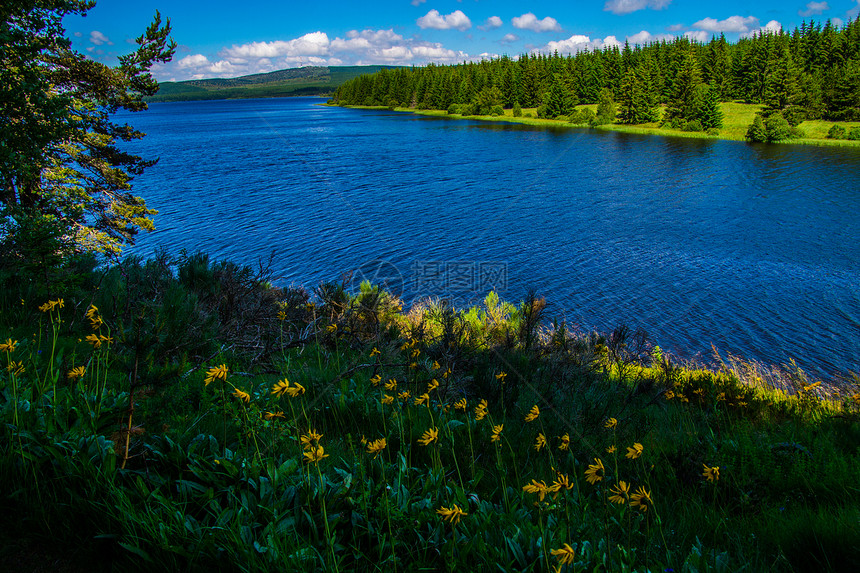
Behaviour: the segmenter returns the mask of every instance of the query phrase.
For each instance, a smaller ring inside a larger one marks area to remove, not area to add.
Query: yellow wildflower
[[[40,312],[48,312],[53,311],[56,307],[63,308],[64,306],[64,299],[58,299],[56,300],[50,300],[44,304],[39,307]]]
[[[504,383],[507,376],[506,372],[503,371],[501,372],[495,376],[497,380],[501,383]]]
[[[411,355],[412,358],[415,358],[419,356],[421,352],[418,348],[412,350]]]
[[[208,386],[212,381],[219,380],[226,381],[228,369],[225,364],[215,367],[211,368],[207,371],[205,381],[205,385]],[[90,335],[86,337],[88,341],[95,335]],[[99,341],[99,345],[94,345],[97,349],[100,345]]]
[[[279,381],[272,387],[271,394],[279,397],[283,397],[287,392],[290,386],[289,382],[286,378]]]
[[[388,383],[384,384],[384,388],[389,391],[395,391],[397,388],[397,383],[396,379],[389,379]]]
[[[622,480],[618,484],[611,487],[610,491],[614,494],[609,497],[609,501],[621,505],[625,505],[629,500],[629,495],[630,485],[626,482]]]
[[[333,333],[337,332],[338,328],[336,324],[331,324],[326,327],[327,332],[332,333]]]
[[[0,343],[0,352],[10,352],[8,353],[14,352],[18,343],[17,341],[14,341],[9,337],[5,343]]]
[[[381,354],[377,347],[374,347],[371,352],[369,357],[373,357]]]
[[[489,413],[487,408],[488,404],[486,400],[482,399],[477,407],[474,408],[475,418],[476,421],[480,421]]]
[[[7,366],[7,370],[14,375],[19,375],[25,372],[25,368],[21,361],[16,362],[11,360]]]
[[[329,457],[328,454],[324,454],[324,448],[320,445],[311,448],[303,454],[304,458],[306,462],[316,464],[324,458]]]
[[[453,507],[449,508],[443,506],[436,510],[436,513],[443,517],[442,519],[451,523],[456,526],[462,517],[468,515],[468,513],[463,511],[458,505],[454,504]]]
[[[537,437],[534,446],[535,451],[540,451],[546,444],[546,439],[543,433],[539,433]]]
[[[304,450],[308,450],[318,444],[323,435],[318,433],[315,429],[308,431],[308,434],[302,435],[301,434],[300,439],[301,443]]]
[[[501,433],[503,430],[503,423],[498,425],[494,425],[492,432],[491,438],[491,442],[497,442],[501,440]]]
[[[94,349],[99,349],[102,343],[98,336],[94,334],[86,335],[86,341],[93,346]],[[208,380],[207,383],[208,386]]]
[[[587,469],[585,473],[586,478],[589,483],[593,485],[599,481],[603,479],[605,472],[605,468],[602,462],[599,458],[594,458],[596,464],[590,464]]]
[[[617,427],[618,420],[613,417],[607,420],[604,425],[606,429],[613,429]]]
[[[250,395],[247,393],[237,388],[236,388],[232,394],[232,395],[241,400],[245,401],[246,403],[250,402]]]
[[[710,467],[703,463],[704,469],[702,476],[708,481],[715,482],[719,481],[719,466]]]
[[[434,378],[428,384],[427,391],[428,393],[438,388],[439,386],[439,381]]]
[[[407,390],[399,393],[398,396],[399,399],[404,401],[408,400],[411,395],[409,391]]]
[[[370,377],[370,381],[374,387],[378,386],[381,381],[381,375],[377,374],[371,378]]]
[[[370,442],[367,446],[367,452],[370,454],[375,454],[374,459],[387,447],[387,443],[385,438],[381,438]]]
[[[549,487],[548,490],[556,494],[563,489],[569,490],[573,489],[574,485],[570,483],[568,476],[557,472],[557,477],[552,486]]]
[[[106,336],[102,335],[99,335],[99,339],[101,343],[105,343],[109,345],[113,343],[114,339],[111,337]]]
[[[429,408],[429,401],[430,397],[428,393],[425,393],[415,398],[414,403],[417,406],[426,404]]]
[[[616,445],[613,444],[605,450],[607,454],[614,454],[616,451],[617,450]]]
[[[640,486],[636,492],[631,495],[631,500],[630,505],[633,507],[637,507],[643,512],[647,512],[648,508],[653,506],[653,502],[651,498],[650,493],[645,490],[644,486]]]
[[[544,481],[539,481],[532,479],[531,484],[524,485],[522,489],[526,492],[536,494],[539,496],[539,501],[543,501],[549,490]]]
[[[671,390],[667,390],[664,396],[667,400],[671,400],[675,398],[675,393]]]
[[[426,430],[422,436],[418,441],[422,446],[427,446],[434,442],[438,442],[438,429],[434,427]]]
[[[284,419],[285,415],[282,411],[270,412],[266,411],[264,415],[264,419],[268,420],[272,420],[276,418],[279,418]]]
[[[286,391],[292,398],[296,398],[298,396],[306,393],[306,389],[300,383],[295,383],[294,385],[286,389]]]
[[[70,380],[77,380],[83,377],[85,373],[85,367],[79,366],[69,371],[67,375]]]
[[[441,366],[438,361],[434,360],[433,364],[433,368],[434,370],[438,370],[441,369]]]
[[[643,454],[644,448],[641,443],[634,443],[632,447],[628,447],[625,457],[629,459],[637,459]]]
[[[561,442],[558,448],[563,451],[567,451],[569,450],[570,438],[568,433],[567,433],[560,437]]]
[[[381,400],[382,404],[389,404],[393,403],[394,399],[394,397],[387,394],[384,394],[382,399]]]
[[[468,404],[466,399],[462,397],[459,401],[454,404],[455,411],[456,410],[465,411],[467,407]]]
[[[539,417],[540,413],[539,409],[537,405],[533,405],[529,413],[525,418],[526,423],[527,422],[531,422]]]
[[[556,549],[551,550],[551,554],[556,557],[561,565],[571,564],[574,563],[575,557],[575,551],[569,544],[565,543],[562,548]]]

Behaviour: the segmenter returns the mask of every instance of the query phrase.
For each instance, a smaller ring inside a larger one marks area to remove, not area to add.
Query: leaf
[[[119,542],[118,545],[122,547],[128,551],[140,557],[145,561],[151,563],[152,560],[147,552],[137,547],[123,542]]]

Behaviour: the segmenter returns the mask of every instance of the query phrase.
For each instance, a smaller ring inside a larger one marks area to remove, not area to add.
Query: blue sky
[[[512,56],[532,51],[569,53],[626,41],[638,43],[685,35],[706,41],[714,34],[725,33],[730,40],[765,29],[792,29],[805,19],[832,20],[838,25],[858,16],[860,0],[768,0],[753,2],[733,0],[604,0],[561,2],[498,0],[387,0],[367,3],[350,0],[315,0],[291,1],[157,0],[100,0],[86,18],[68,17],[64,23],[77,49],[103,62],[116,63],[116,56],[134,50],[133,38],[141,34],[157,10],[170,19],[179,48],[172,63],[154,68],[156,78],[163,81],[236,76],[308,65],[338,65],[454,63],[506,54]]]

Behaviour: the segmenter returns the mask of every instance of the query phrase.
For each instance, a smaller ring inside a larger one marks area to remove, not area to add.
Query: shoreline
[[[747,142],[743,136],[737,134],[737,125],[722,129],[720,135],[709,135],[704,132],[688,132],[676,129],[662,128],[655,124],[626,125],[622,124],[606,124],[592,127],[587,124],[572,124],[563,120],[541,119],[534,117],[513,117],[511,110],[506,109],[503,116],[473,116],[457,114],[449,114],[443,110],[421,110],[410,108],[398,107],[349,105],[343,106],[336,104],[323,103],[324,106],[351,109],[386,110],[395,112],[457,120],[463,119],[524,125],[538,127],[548,127],[568,129],[592,129],[642,135],[721,141]],[[809,145],[821,147],[837,147],[860,148],[860,141],[841,139],[831,139],[811,137],[772,142],[781,145]],[[753,116],[759,106],[752,104],[732,104],[746,106]],[[851,125],[859,122],[825,122],[828,124]],[[583,105],[576,108],[595,108],[595,105]],[[825,123],[816,119],[815,124]],[[810,122],[802,122],[799,127],[803,129],[804,123]],[[531,111],[524,109],[523,114]]]

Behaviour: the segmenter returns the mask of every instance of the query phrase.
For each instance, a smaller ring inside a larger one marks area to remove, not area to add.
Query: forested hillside
[[[764,33],[730,43],[721,35],[704,44],[684,37],[638,46],[611,47],[569,55],[535,53],[451,66],[435,66],[382,71],[347,82],[337,90],[334,101],[341,105],[380,105],[444,110],[455,104],[466,115],[491,115],[494,107],[513,108],[537,108],[538,117],[555,118],[571,114],[576,104],[613,103],[618,108],[603,120],[631,124],[661,121],[665,123],[699,121],[704,129],[721,126],[717,102],[734,100],[765,105],[761,117],[778,116],[794,127],[805,119],[860,120],[860,21],[856,19],[838,28],[829,23],[806,23],[792,32]]]

